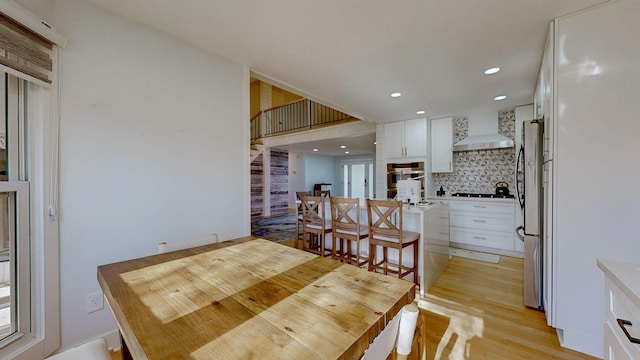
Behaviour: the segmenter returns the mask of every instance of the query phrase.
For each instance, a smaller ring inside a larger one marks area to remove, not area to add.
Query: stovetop
[[[510,199],[515,198],[515,196],[511,194],[507,195],[485,194],[479,193],[455,193],[450,196],[456,197],[460,197],[479,198],[491,198],[506,199]]]

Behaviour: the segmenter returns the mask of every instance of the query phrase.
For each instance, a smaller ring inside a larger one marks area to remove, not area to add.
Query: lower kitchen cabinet
[[[516,252],[514,227],[515,207],[515,202],[480,201],[462,200],[450,200],[450,240],[454,248],[457,244],[470,246],[469,249],[508,255],[512,255]]]
[[[640,359],[640,287],[637,280],[640,276],[640,266],[618,262],[598,260],[598,266],[605,272],[606,322],[604,326],[604,360]]]

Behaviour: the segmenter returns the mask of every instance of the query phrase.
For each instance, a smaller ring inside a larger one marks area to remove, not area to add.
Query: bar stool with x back
[[[301,249],[310,252],[323,256],[331,256],[331,249],[327,249],[325,245],[325,235],[331,232],[331,221],[327,214],[325,198],[318,196],[309,196],[301,195],[303,218],[302,222],[303,226],[302,246]]]
[[[296,202],[297,206],[296,207],[297,211],[296,222],[296,236],[295,247],[299,249],[299,243],[301,239],[301,231],[303,218],[302,217],[302,204],[301,197],[306,195],[307,196],[311,196],[311,191],[296,191]]]
[[[420,234],[416,232],[402,230],[403,218],[402,210],[403,206],[401,201],[377,200],[367,199],[367,212],[369,227],[369,271],[381,272],[385,274],[397,274],[399,278],[403,278],[413,273],[413,282],[418,284],[417,268],[418,266],[418,247]],[[403,248],[413,245],[413,266],[408,266],[403,263],[402,258]],[[398,250],[398,264],[394,264],[390,260],[388,252],[389,248]],[[382,250],[382,256],[378,262],[377,249],[379,245]]]
[[[360,224],[360,205],[359,198],[346,198],[330,197],[332,228],[332,259],[341,261],[361,267],[368,264],[368,256],[362,252],[361,245],[362,240],[368,237],[368,226]],[[352,249],[352,245],[355,245],[355,249]]]

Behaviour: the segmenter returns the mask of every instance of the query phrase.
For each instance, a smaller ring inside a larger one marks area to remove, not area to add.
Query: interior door
[[[365,204],[365,199],[374,197],[373,192],[374,187],[372,183],[372,180],[374,176],[373,163],[372,161],[363,161],[359,162],[343,163],[343,185],[344,189],[343,193],[345,197],[355,198],[359,198],[361,204]]]

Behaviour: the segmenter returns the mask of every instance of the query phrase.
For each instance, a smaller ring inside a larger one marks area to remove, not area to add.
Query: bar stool
[[[360,213],[359,198],[343,198],[331,197],[330,201],[332,228],[332,259],[341,261],[361,267],[368,263],[368,256],[363,255],[361,251],[361,240],[368,238],[368,230],[367,226],[361,226],[360,221]],[[352,252],[352,244],[355,243],[355,253]]]
[[[331,220],[325,218],[327,213],[326,208],[326,204],[323,197],[317,196],[301,196],[303,217],[302,223],[303,229],[302,250],[317,254],[321,256],[331,256],[332,253],[330,249],[326,249],[325,244],[325,235],[331,232]]]
[[[418,266],[418,247],[419,233],[402,230],[403,218],[403,206],[401,201],[379,200],[375,200],[367,199],[367,211],[369,227],[369,271],[381,271],[385,274],[397,274],[399,278],[403,278],[410,274],[413,274],[413,283],[418,284],[417,268]],[[409,267],[403,264],[402,259],[403,248],[413,245],[413,266]],[[398,265],[389,261],[388,252],[389,248],[398,250]],[[382,246],[382,259],[377,262],[377,247]]]
[[[309,196],[311,195],[311,191],[300,191],[296,192],[297,207],[296,228],[296,236],[295,247],[299,249],[299,241],[301,240],[301,236],[300,230],[302,223],[302,206],[301,197],[304,196]]]

